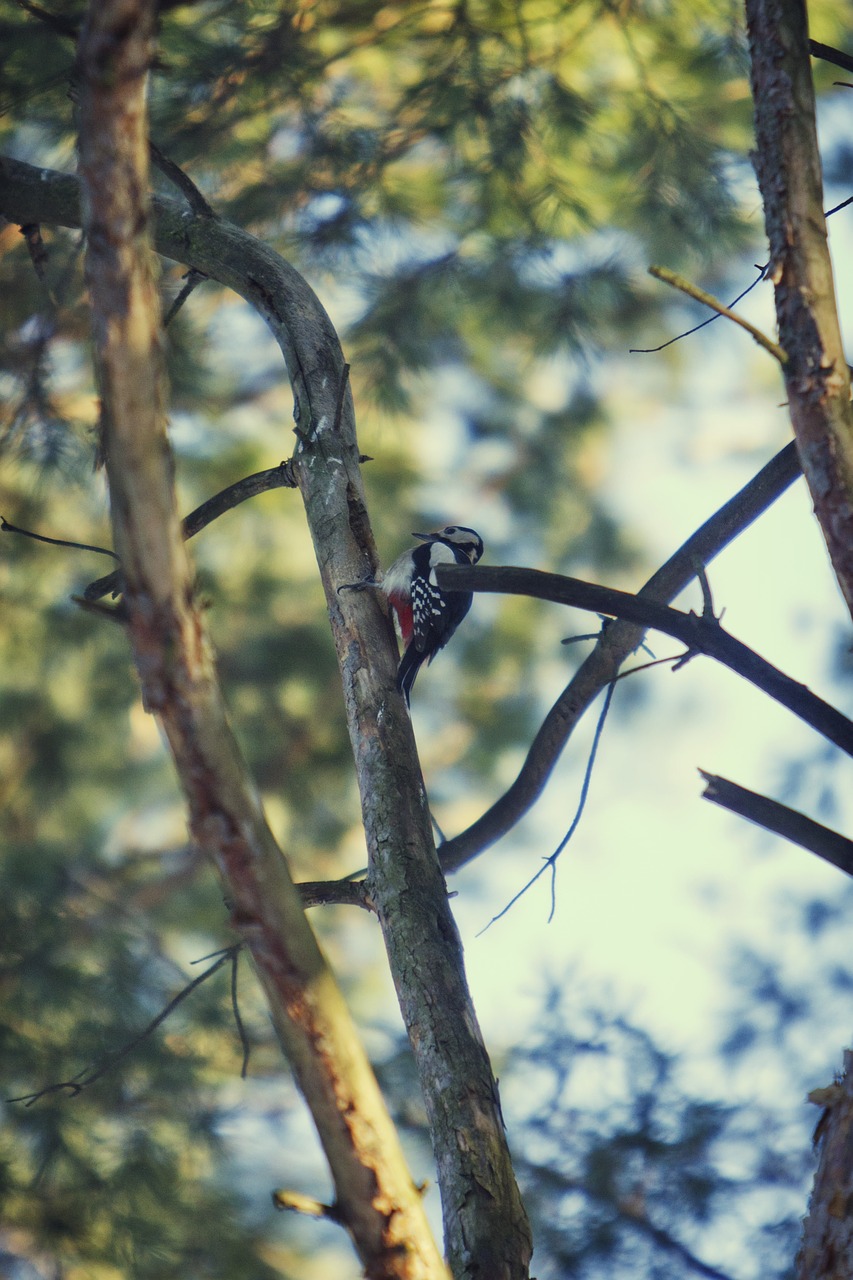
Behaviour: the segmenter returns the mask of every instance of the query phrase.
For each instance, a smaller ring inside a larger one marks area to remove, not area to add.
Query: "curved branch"
[[[294,416],[301,434],[308,436],[324,416],[325,403],[319,391],[331,381],[337,388],[343,363],[335,330],[321,303],[301,275],[274,251],[248,233],[225,220],[194,215],[183,200],[157,194],[151,198],[153,242],[157,252],[233,289],[256,309],[269,326],[284,355],[295,396]],[[13,222],[28,222],[77,228],[81,226],[80,182],[76,177],[33,166],[9,157],[0,157],[0,213]],[[352,400],[348,394],[348,409],[352,413]]]
[[[440,859],[445,872],[455,871],[499,840],[531,809],[542,792],[577,723],[603,688],[615,678],[622,664],[642,642],[643,628],[619,620],[607,628],[544,719],[521,770],[509,788],[473,825],[440,846]],[[780,451],[765,467],[693,534],[647,582],[639,593],[640,598],[665,602],[673,599],[696,577],[696,562],[707,564],[772,504],[801,473],[793,442]]]

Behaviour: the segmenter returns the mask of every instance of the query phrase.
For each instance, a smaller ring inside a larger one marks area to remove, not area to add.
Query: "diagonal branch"
[[[222,951],[212,965],[183,987],[158,1013],[143,1029],[118,1049],[108,1054],[96,1065],[84,1068],[69,1080],[55,1083],[30,1094],[8,1099],[9,1102],[22,1102],[29,1107],[46,1095],[67,1089],[70,1097],[74,1097],[112,1071],[142,1043],[151,1037],[155,1031],[187,997],[230,960],[235,974],[238,954],[242,944],[238,943]],[[245,1036],[235,1003],[234,1012],[242,1044],[245,1045]]]
[[[853,72],[853,57],[833,47],[811,39],[808,44],[810,54],[817,58],[831,63],[845,70]]]
[[[469,828],[440,846],[441,863],[447,873],[456,870],[506,834],[534,806],[574,729],[595,698],[616,677],[623,662],[641,645],[644,632],[641,626],[619,620],[607,628],[544,719],[519,774],[505,793]],[[793,442],[778,453],[754,478],[696,531],[644,585],[639,596],[662,603],[673,599],[695,578],[697,561],[706,565],[775,501],[801,474]]]
[[[768,797],[747,789],[722,777],[699,770],[706,784],[704,798],[810,851],[853,877],[853,842],[833,830],[797,811]]]
[[[181,525],[183,539],[190,539],[224,513],[251,498],[275,488],[296,486],[291,463],[283,460],[278,466],[244,477],[207,499],[184,518]],[[96,601],[109,594],[118,594],[122,587],[121,570],[117,570],[89,584],[82,595],[85,601]]]
[[[764,334],[760,329],[705,290],[689,281],[684,277],[668,268],[660,266],[649,266],[648,273],[714,310],[718,316],[726,317],[750,334],[756,342],[777,360],[782,366],[786,363],[787,357],[783,349]]]

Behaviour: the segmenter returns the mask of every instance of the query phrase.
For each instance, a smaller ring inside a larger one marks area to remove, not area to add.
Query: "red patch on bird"
[[[412,638],[414,626],[411,601],[407,599],[401,599],[392,595],[390,598],[390,602],[397,616],[404,645],[408,646]]]

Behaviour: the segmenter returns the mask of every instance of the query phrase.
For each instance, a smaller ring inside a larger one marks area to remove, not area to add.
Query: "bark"
[[[851,414],[849,373],[841,341],[823,209],[822,175],[815,123],[805,0],[747,0],[746,7],[750,45],[757,148],[753,158],[762,194],[770,253],[769,275],[774,284],[779,337],[787,357],[784,372],[790,414],[800,459],[839,584],[853,614],[853,418]]]
[[[360,475],[351,400],[339,394],[345,379],[342,363],[330,373],[328,402],[315,404],[310,429],[302,432],[293,465],[303,495],[325,590],[342,674],[348,726],[356,762],[368,852],[367,890],[379,916],[399,1003],[418,1067],[437,1165],[448,1259],[457,1279],[522,1280],[527,1274],[532,1240],[507,1146],[496,1085],[466,981],[462,949],[434,845],[429,811],[408,712],[395,686],[397,651],[391,624],[379,599],[372,592],[337,592],[338,586],[371,575],[375,564],[362,548],[372,547]]]
[[[847,1280],[853,1273],[853,1159],[853,1054],[848,1050],[844,1056],[844,1074],[841,1081],[811,1094],[809,1099],[825,1108],[815,1133],[815,1140],[819,1145],[819,1162],[808,1214],[804,1222],[803,1242],[797,1260],[796,1273],[798,1280]]]
[[[81,171],[86,201],[87,271],[102,399],[102,423],[115,541],[123,566],[127,626],[147,708],[158,716],[169,742],[187,799],[192,833],[220,871],[235,928],[248,946],[267,996],[276,1030],[316,1123],[335,1180],[337,1218],[347,1226],[369,1277],[405,1280],[446,1275],[376,1082],[340,993],[308,924],[285,862],[269,830],[227,722],[200,613],[193,602],[192,579],[175,503],[171,456],[167,437],[158,300],[150,251],[145,83],[153,49],[154,0],[99,0],[91,6],[80,44]]]
[[[381,922],[398,996],[419,1072],[430,1123],[442,1200],[446,1248],[452,1271],[458,1279],[524,1280],[532,1250],[530,1231],[513,1172],[495,1082],[466,983],[461,947],[436,855],[410,721],[395,687],[396,647],[389,618],[371,592],[337,594],[337,586],[369,575],[376,565],[359,466],[352,401],[337,336],[319,301],[299,274],[268,247],[227,221],[194,216],[180,200],[154,198],[153,240],[158,251],[227,285],[247,299],[267,321],[285,356],[296,398],[298,445],[291,465],[306,502],[343,676],[348,725],[357,765],[370,861],[369,890]],[[5,159],[0,166],[0,211],[13,220],[79,227],[79,192],[74,179]]]

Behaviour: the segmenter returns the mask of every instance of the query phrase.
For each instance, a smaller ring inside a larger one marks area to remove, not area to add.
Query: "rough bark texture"
[[[853,614],[853,423],[849,395],[849,375],[840,335],[823,210],[822,176],[815,124],[815,107],[808,48],[807,20],[804,0],[747,0],[746,7],[750,44],[757,147],[754,160],[763,199],[770,254],[769,274],[774,284],[779,337],[786,354],[785,383],[799,455],[838,581]]]
[[[81,171],[86,198],[87,270],[102,397],[102,419],[116,547],[122,557],[128,630],[147,707],[159,717],[169,741],[189,805],[192,832],[220,869],[235,927],[247,943],[270,1003],[273,1021],[318,1128],[335,1179],[337,1213],[351,1234],[368,1275],[379,1280],[436,1280],[446,1274],[372,1072],[342,998],[306,920],[284,860],[271,835],[228,726],[200,616],[192,601],[191,576],[174,499],[171,456],[166,431],[158,305],[148,233],[149,218],[145,82],[152,51],[154,0],[99,0],[91,9],[81,39]]]
[[[409,718],[395,687],[396,647],[389,618],[372,592],[337,594],[337,586],[370,575],[376,564],[359,468],[352,402],[338,339],[324,310],[301,276],[274,252],[231,223],[193,215],[181,201],[155,197],[153,237],[156,250],[231,287],[249,301],[267,321],[285,356],[296,396],[299,441],[293,463],[311,525],[342,671],[349,729],[357,764],[370,863],[370,891],[381,921],[394,980],[421,1079],[436,1157],[448,1258],[456,1280],[525,1280],[532,1249],[530,1231],[513,1172],[494,1079],[466,983],[461,948],[435,853],[427,805]],[[79,194],[75,180],[6,159],[0,163],[0,210],[11,219],[79,226]]]
[[[848,1280],[853,1274],[853,1054],[848,1050],[844,1056],[844,1075],[841,1081],[825,1089],[815,1091],[809,1098],[825,1107],[814,1136],[819,1143],[820,1156],[808,1215],[805,1220],[802,1246],[798,1256],[796,1273],[799,1280]]]
[[[373,545],[367,525],[351,406],[345,396],[341,414],[335,410],[335,390],[343,386],[343,364],[330,381],[329,404],[318,405],[320,416],[301,440],[293,462],[305,502],[326,593],[343,679],[348,722],[358,775],[369,860],[368,891],[378,913],[401,1010],[417,1062],[437,1165],[448,1259],[457,1280],[525,1280],[532,1242],[507,1146],[496,1085],[466,982],[462,949],[433,842],[429,811],[408,712],[395,686],[396,647],[385,611],[372,593],[337,592],[337,586],[369,575],[374,567],[358,556],[361,548]]]

